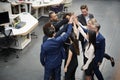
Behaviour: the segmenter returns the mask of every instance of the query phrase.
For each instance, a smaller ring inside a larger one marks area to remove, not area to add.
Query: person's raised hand
[[[72,24],[73,22],[74,15],[73,17],[73,14],[70,18],[69,23]]]

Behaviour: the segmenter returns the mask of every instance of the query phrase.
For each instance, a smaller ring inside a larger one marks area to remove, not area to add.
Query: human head
[[[58,17],[56,13],[52,11],[49,13],[49,17],[51,21],[58,21]]]
[[[50,37],[54,37],[55,33],[55,29],[53,25],[49,22],[47,23],[43,26],[43,31],[46,36]]]
[[[91,27],[93,24],[91,20],[88,20],[87,25],[87,27],[89,30],[93,27]]]
[[[92,30],[89,30],[87,34],[89,42],[90,45],[91,43],[94,47],[95,49],[96,39],[96,32]]]
[[[97,33],[98,33],[101,27],[99,23],[95,23],[92,27],[92,31],[93,30]]]
[[[83,16],[87,16],[88,14],[88,9],[87,5],[83,5],[79,8],[81,9],[81,14],[82,12]]]
[[[88,19],[87,26],[90,31],[92,27],[96,22],[97,24],[97,20],[95,18],[93,18],[89,20]]]
[[[72,15],[72,13],[66,13],[63,17],[63,19],[67,18],[69,20]]]

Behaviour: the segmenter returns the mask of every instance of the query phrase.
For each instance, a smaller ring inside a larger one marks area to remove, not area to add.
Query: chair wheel
[[[18,54],[16,57],[17,58],[19,58]]]
[[[8,62],[8,60],[4,60],[4,62]]]

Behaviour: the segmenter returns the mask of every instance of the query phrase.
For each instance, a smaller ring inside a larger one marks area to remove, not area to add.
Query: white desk
[[[21,5],[25,5],[25,12],[27,12],[31,13],[31,8],[32,2],[30,1],[18,1],[16,2],[10,2],[13,7],[18,6],[19,10],[19,13],[23,12],[21,10]],[[29,8],[29,10],[27,9]],[[29,7],[28,6],[29,4]]]
[[[26,35],[32,31],[38,24],[38,20],[34,18],[31,14],[27,13],[22,13],[18,14],[20,17],[21,21],[26,22],[26,25],[23,27],[19,29],[13,29],[15,28],[12,29],[13,33],[13,35]]]
[[[17,16],[19,15],[21,20],[22,21],[26,22],[25,26],[23,26],[23,27],[19,29],[15,29],[14,27],[6,27],[6,31],[8,29],[12,29],[12,34],[14,37],[15,35],[18,42],[18,45],[14,45],[10,46],[13,48],[20,49],[26,48],[24,47],[27,46],[31,41],[31,35],[30,35],[32,30],[36,28],[34,27],[37,27],[38,23],[38,20],[33,17],[33,16],[28,13],[24,13],[26,12],[19,14]],[[13,18],[16,16],[12,16],[9,18]]]
[[[39,14],[39,8],[41,8],[41,16],[45,15],[44,14],[44,7],[55,5],[57,5],[61,4],[64,0],[50,0],[50,2],[46,3],[45,4],[43,0],[41,1],[37,1],[36,3],[36,1],[32,3],[32,6],[35,10],[36,8],[36,16],[37,20],[39,17],[38,12]]]

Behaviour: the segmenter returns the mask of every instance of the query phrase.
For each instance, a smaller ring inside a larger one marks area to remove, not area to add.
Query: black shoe
[[[115,66],[115,62],[113,56],[111,59],[111,66],[114,67]]]

